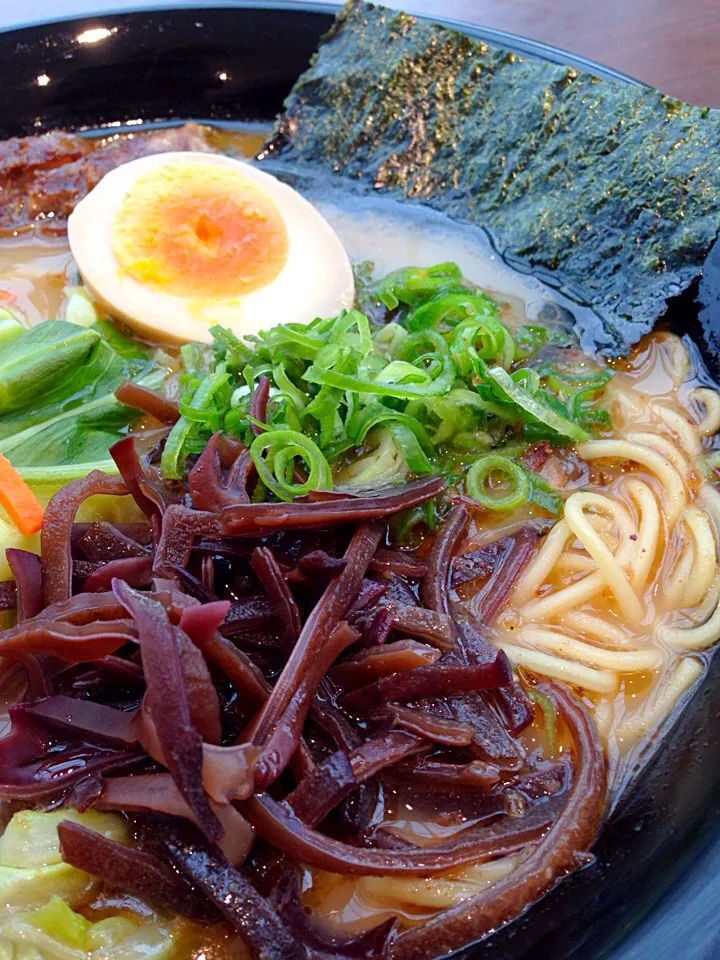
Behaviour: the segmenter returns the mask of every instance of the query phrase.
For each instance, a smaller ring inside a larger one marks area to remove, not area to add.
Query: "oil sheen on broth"
[[[720,425],[720,398],[704,370],[695,347],[662,330],[645,338],[628,359],[618,362],[604,398],[613,426],[597,439],[550,454],[538,472],[567,498],[563,516],[552,528],[490,629],[492,638],[522,670],[571,683],[591,705],[608,752],[613,798],[617,798],[647,755],[647,734],[656,731],[703,674],[708,650],[720,634],[720,575],[717,558],[717,527],[720,522],[720,496],[704,477],[702,465]],[[310,182],[299,186],[333,225],[354,262],[372,261],[377,276],[409,264],[427,266],[442,261],[456,261],[465,276],[503,303],[502,320],[511,328],[525,322],[568,325],[573,321],[566,301],[540,282],[511,270],[495,252],[482,231],[453,223],[433,212],[377,198],[348,198]],[[514,869],[518,854],[432,878],[347,878],[305,870],[305,902],[336,929],[364,929],[393,914],[411,925],[474,894]],[[62,308],[70,258],[66,244],[21,241],[0,244],[0,306],[15,307],[31,324],[55,317]],[[477,822],[471,811],[457,822],[442,824],[398,794],[389,806],[388,830],[420,844],[443,838]],[[512,532],[537,515],[531,503],[508,514],[475,513],[461,553]],[[226,957],[229,942],[221,930],[192,931],[189,927],[180,956]],[[257,147],[231,133],[218,134],[221,146],[246,155]],[[545,738],[539,723],[523,733],[528,749]],[[93,915],[101,916],[112,904],[101,900],[92,906]],[[233,938],[233,956],[243,956],[243,947]],[[564,741],[560,729],[554,750],[561,755]]]

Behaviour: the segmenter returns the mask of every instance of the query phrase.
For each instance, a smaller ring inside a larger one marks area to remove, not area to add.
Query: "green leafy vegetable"
[[[22,334],[26,328],[23,324],[4,308],[0,307],[0,345],[6,344],[14,340]]]
[[[107,452],[110,445],[124,434],[138,413],[115,400],[114,391],[124,379],[136,379],[149,386],[160,387],[164,374],[153,362],[149,349],[124,336],[107,321],[91,329],[62,321],[48,321],[23,332],[8,344],[0,344],[0,410],[5,411],[0,420],[0,450],[28,481],[51,484],[65,482],[94,468],[113,471],[115,467]]]
[[[94,347],[102,340],[99,333],[62,321],[50,321],[31,328],[4,345],[0,351],[0,417],[15,412],[28,406],[38,395],[43,396],[63,382],[88,360]]]

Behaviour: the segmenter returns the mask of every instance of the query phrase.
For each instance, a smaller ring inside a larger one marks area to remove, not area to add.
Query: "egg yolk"
[[[141,175],[126,193],[113,224],[113,251],[122,271],[141,283],[179,297],[207,299],[231,298],[244,295],[267,285],[280,273],[288,257],[288,237],[284,220],[272,199],[257,185],[234,170],[200,162],[169,164]]]

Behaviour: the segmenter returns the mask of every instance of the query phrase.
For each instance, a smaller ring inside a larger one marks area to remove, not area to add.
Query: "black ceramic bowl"
[[[82,19],[36,25],[1,33],[2,93],[0,100],[0,137],[39,132],[57,127],[88,128],[142,121],[194,119],[269,121],[280,111],[284,97],[330,25],[336,8],[331,4],[219,2],[214,5],[184,4],[181,8],[104,14]],[[522,918],[463,956],[496,960],[601,960],[715,960],[720,957],[720,837],[717,827],[720,798],[720,739],[715,732],[720,716],[720,659],[716,658],[704,682],[621,807],[606,826],[595,849],[596,862],[564,882]],[[691,290],[669,309],[687,331],[689,317],[710,367],[718,371],[720,285],[708,263],[699,289]],[[573,65],[619,82],[635,82],[614,72],[540,44],[490,30],[451,23],[476,37],[512,48],[524,54]],[[52,11],[71,17],[73,0]],[[13,14],[17,23],[25,14],[18,7]]]

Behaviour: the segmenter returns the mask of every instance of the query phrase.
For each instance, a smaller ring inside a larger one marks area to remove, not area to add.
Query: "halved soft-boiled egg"
[[[75,261],[89,290],[112,315],[123,319],[147,337],[175,342],[210,341],[209,327],[220,323],[241,337],[280,323],[308,322],[318,316],[330,316],[351,305],[354,295],[353,273],[347,254],[331,226],[307,200],[275,177],[246,162],[215,154],[176,152],[142,157],[111,170],[74,210],[68,224],[69,241]]]

